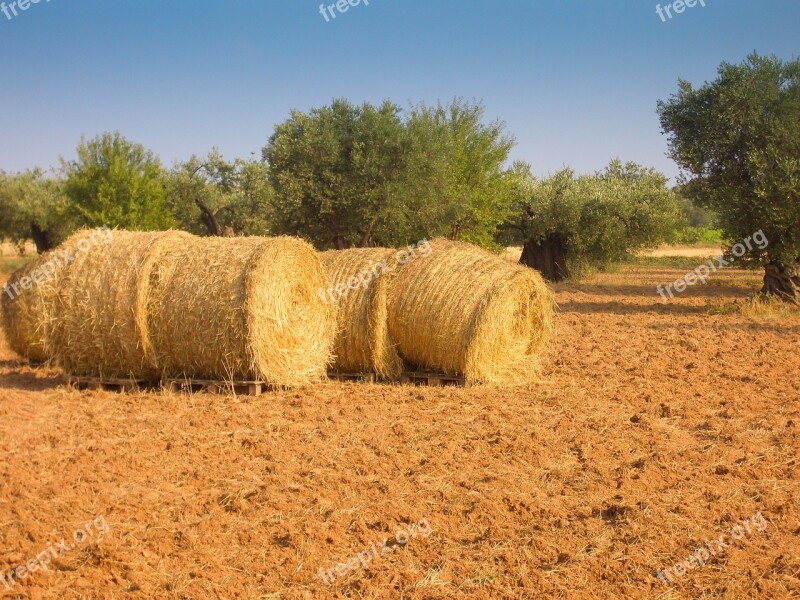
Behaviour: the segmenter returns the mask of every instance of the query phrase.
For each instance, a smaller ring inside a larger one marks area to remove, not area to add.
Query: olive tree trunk
[[[761,292],[767,295],[771,295],[776,296],[786,301],[796,304],[800,303],[800,258],[794,264],[788,266],[777,263],[771,263],[766,265]]]
[[[51,239],[50,233],[48,231],[41,229],[37,223],[31,223],[31,235],[36,247],[37,253],[41,254],[54,248],[54,245]]]
[[[569,277],[569,270],[567,265],[565,245],[562,238],[559,234],[550,234],[543,241],[529,240],[525,242],[519,262],[540,272],[544,278],[552,282],[559,282]]]

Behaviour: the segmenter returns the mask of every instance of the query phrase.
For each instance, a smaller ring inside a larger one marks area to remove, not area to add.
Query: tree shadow
[[[650,304],[639,304],[625,303],[616,300],[608,302],[582,302],[568,301],[559,303],[560,312],[565,313],[591,314],[604,313],[623,315],[653,313],[665,315],[686,315],[690,314],[701,315],[707,314],[709,307],[656,301]]]
[[[663,302],[662,297],[658,292],[656,285],[630,285],[622,284],[618,285],[610,284],[595,285],[591,284],[583,285],[579,284],[555,289],[559,293],[578,293],[593,296],[621,296],[644,298],[651,298],[659,302]],[[688,287],[683,293],[672,292],[674,297],[667,301],[673,304],[681,299],[700,298],[718,299],[723,298],[748,298],[756,292],[758,288],[748,289],[735,285],[716,284],[712,285]],[[664,289],[664,294],[669,298],[668,293]]]
[[[749,321],[742,323],[723,323],[715,326],[719,328],[736,331],[752,333],[761,333],[767,331],[782,335],[792,334],[800,336],[800,325],[785,325],[780,323],[759,321]]]

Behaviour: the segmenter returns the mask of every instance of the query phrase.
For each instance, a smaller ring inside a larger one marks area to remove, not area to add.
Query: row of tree
[[[39,252],[51,249],[79,227],[109,226],[137,230],[156,230],[179,228],[201,235],[221,235],[235,231],[245,234],[268,234],[270,230],[268,218],[271,192],[266,165],[260,161],[236,160],[228,164],[215,150],[203,158],[195,157],[166,171],[152,153],[116,134],[107,133],[90,140],[83,140],[77,150],[77,159],[63,162],[60,171],[46,175],[39,169],[11,175],[0,172],[0,237],[20,243],[33,239]]]
[[[482,105],[458,100],[446,106],[416,106],[405,112],[392,103],[356,106],[341,99],[307,113],[295,112],[275,129],[259,160],[226,162],[217,151],[183,162],[166,171],[150,151],[111,132],[80,142],[75,160],[63,161],[60,172],[48,178],[39,170],[0,178],[0,234],[17,241],[33,238],[40,252],[50,248],[79,226],[105,226],[152,230],[174,227],[205,235],[286,234],[303,236],[321,249],[379,245],[397,246],[421,239],[441,236],[495,248],[502,244],[525,244],[524,261],[555,281],[566,277],[577,264],[604,265],[646,245],[666,240],[680,223],[682,215],[673,192],[667,189],[665,177],[652,170],[614,160],[604,172],[576,178],[568,169],[542,181],[535,178],[525,163],[506,166],[513,141],[499,121],[485,124]]]
[[[225,161],[216,150],[165,170],[154,154],[114,132],[81,141],[76,157],[48,176],[38,170],[14,175],[0,174],[0,236],[14,240],[33,239],[40,251],[47,250],[79,226],[107,226],[149,230],[177,227],[201,234],[300,235],[321,249],[363,246],[397,246],[438,235],[491,247],[512,244],[523,245],[522,262],[542,271],[550,280],[561,280],[585,264],[601,268],[644,247],[666,241],[687,221],[687,207],[703,206],[716,212],[727,237],[735,242],[763,229],[771,243],[765,252],[754,250],[746,259],[766,266],[765,290],[796,299],[800,289],[800,63],[753,55],[743,65],[721,65],[718,79],[697,89],[682,81],[678,93],[658,106],[663,131],[669,135],[671,154],[685,172],[679,189],[668,189],[666,177],[650,168],[614,160],[601,172],[581,176],[566,168],[546,178],[534,178],[527,163],[507,164],[514,140],[500,121],[486,122],[481,103],[456,100],[446,105],[415,105],[406,110],[388,101],[378,106],[338,100],[308,112],[296,111],[276,127],[258,160]]]

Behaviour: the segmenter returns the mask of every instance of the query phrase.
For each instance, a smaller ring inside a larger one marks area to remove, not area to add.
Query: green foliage
[[[328,107],[314,109],[307,113],[293,111],[290,119],[277,126],[262,154],[270,166],[270,177],[275,193],[273,199],[274,225],[279,233],[298,234],[311,240],[321,248],[363,246],[383,239],[391,227],[390,216],[397,211],[406,144],[399,108],[387,101],[377,108],[368,104],[358,107],[344,100],[336,100]]]
[[[717,79],[696,89],[689,82],[680,80],[678,93],[658,105],[662,128],[669,137],[671,156],[686,171],[684,192],[699,204],[715,211],[719,217],[719,224],[731,240],[742,240],[762,229],[770,243],[764,252],[755,247],[744,258],[763,264],[771,261],[789,266],[800,256],[800,60],[783,61],[753,54],[739,65],[724,63],[719,67]]]
[[[273,190],[269,181],[269,169],[266,163],[257,160],[245,161],[238,158],[234,163],[238,181],[238,188],[235,194],[229,199],[222,223],[232,228],[237,234],[252,235],[272,235],[271,220],[271,210]]]
[[[270,178],[275,191],[272,201],[276,232],[302,235],[322,248],[401,244],[427,237],[444,236],[491,246],[496,228],[505,218],[512,188],[503,166],[513,143],[499,123],[483,124],[483,107],[458,100],[447,106],[428,107],[424,105],[412,107],[407,114],[388,100],[378,107],[366,104],[357,107],[344,100],[335,100],[330,106],[314,109],[307,113],[295,111],[289,120],[279,125],[262,153],[270,168]]]
[[[562,241],[571,272],[578,272],[586,268],[605,269],[613,262],[628,259],[636,250],[654,246],[670,238],[675,230],[683,221],[683,215],[674,193],[666,187],[666,177],[652,169],[614,159],[604,171],[595,174],[576,177],[572,169],[566,168],[545,179],[538,180],[531,175],[529,166],[517,163],[514,167],[517,191],[512,208],[513,217],[508,220],[506,242],[537,244],[555,235]]]
[[[703,227],[685,227],[676,231],[672,243],[682,245],[697,245],[701,246],[710,245],[715,245],[722,246],[725,242],[722,229]]]
[[[175,222],[168,208],[164,174],[158,159],[141,145],[129,142],[118,133],[105,133],[87,141],[83,139],[77,150],[77,160],[63,163],[63,169],[66,177],[65,192],[70,201],[69,212],[80,224],[93,227],[106,225],[134,230],[156,230],[170,228]]]
[[[678,196],[678,201],[685,215],[689,227],[693,228],[710,229],[714,229],[718,220],[717,216],[713,211],[698,205],[685,195],[681,186],[677,186],[674,190]]]
[[[498,121],[484,124],[484,108],[478,104],[457,100],[449,105],[428,106],[421,104],[411,109],[407,124],[409,135],[414,142],[411,146],[414,167],[408,170],[414,181],[413,196],[418,204],[411,214],[412,222],[420,224],[419,213],[423,210],[425,230],[417,230],[411,238],[442,236],[486,246],[493,246],[496,232],[509,216],[509,209],[515,188],[512,176],[504,167],[514,143],[513,138],[505,133],[505,125]]]
[[[266,235],[270,233],[269,219],[271,188],[269,183],[267,166],[262,161],[248,161],[237,159],[230,163],[225,161],[216,149],[204,157],[193,156],[187,161],[176,165],[168,174],[168,204],[180,228],[199,235],[208,235],[209,229],[202,219],[201,210],[195,201],[199,200],[212,211],[220,226],[237,234],[252,235]]]
[[[74,227],[67,215],[67,200],[63,192],[62,182],[52,178],[45,177],[41,170],[36,169],[13,175],[0,172],[0,239],[6,239],[18,244],[35,237],[40,250],[56,245],[65,239]]]

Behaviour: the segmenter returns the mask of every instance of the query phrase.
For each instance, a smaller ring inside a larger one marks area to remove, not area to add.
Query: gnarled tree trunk
[[[218,213],[225,209],[224,207],[216,212],[212,211],[207,205],[198,198],[194,201],[201,211],[201,219],[206,226],[211,236],[231,237],[235,237],[235,231],[229,226],[221,227],[217,218]]]
[[[761,292],[767,295],[774,295],[786,301],[796,304],[800,304],[800,258],[792,265],[786,266],[775,262],[767,264],[765,267],[764,283]]]
[[[195,203],[201,211],[201,219],[208,229],[210,235],[215,236],[222,236],[222,229],[217,221],[215,213],[202,201],[198,198],[195,198]]]
[[[528,240],[524,245],[520,263],[539,271],[544,278],[552,282],[561,281],[569,277],[569,271],[567,266],[565,245],[561,235],[555,233],[548,235],[546,239],[542,241]]]
[[[52,249],[54,246],[50,238],[49,232],[41,229],[37,224],[32,222],[31,225],[31,235],[36,246],[37,252],[41,254]]]

